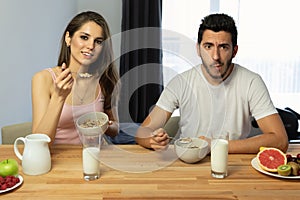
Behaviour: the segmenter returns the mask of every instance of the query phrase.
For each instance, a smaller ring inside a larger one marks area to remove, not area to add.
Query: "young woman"
[[[113,137],[117,135],[119,130],[117,107],[119,84],[119,74],[113,62],[113,54],[110,31],[106,21],[100,14],[90,11],[79,13],[74,17],[67,26],[62,36],[60,53],[57,66],[45,69],[35,74],[32,79],[32,106],[33,110],[32,129],[33,133],[46,133],[54,144],[80,144],[81,142],[75,125],[76,119],[87,112],[96,111],[101,111],[106,113],[109,117],[109,127],[105,133],[108,136]]]

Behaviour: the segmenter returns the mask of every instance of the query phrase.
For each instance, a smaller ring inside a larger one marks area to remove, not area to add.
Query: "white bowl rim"
[[[93,112],[86,113],[80,116],[76,121],[76,127],[79,132],[84,135],[97,135],[98,133],[98,131],[97,132],[89,132],[92,131],[100,130],[99,131],[103,135],[106,130],[108,126],[108,123],[109,119],[107,114],[103,112]],[[91,114],[96,114],[94,115],[100,114],[100,115],[105,117],[106,118],[105,122],[102,126],[88,127],[81,127],[79,124],[79,120]]]
[[[109,121],[108,115],[106,113],[102,112],[88,112],[90,113],[86,113],[82,115],[79,117],[78,118],[76,121],[76,123],[79,127],[80,126],[79,124],[79,120],[87,116],[87,115],[96,114],[94,115],[100,114],[106,118],[104,125],[105,124]],[[99,127],[88,127],[85,129],[90,129],[97,128]],[[81,128],[83,128],[82,126]]]
[[[201,148],[199,149],[205,148],[209,145],[208,141],[205,140],[201,138],[195,137],[191,137],[189,138],[193,141],[194,140],[198,140],[204,143],[201,147],[200,147],[197,149]],[[181,142],[178,141],[183,138],[178,138],[174,143],[174,145],[182,148],[187,148],[187,147],[177,144]],[[190,144],[188,143],[184,145]]]

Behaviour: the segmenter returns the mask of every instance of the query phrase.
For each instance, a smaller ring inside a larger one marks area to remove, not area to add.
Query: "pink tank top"
[[[104,97],[101,92],[101,88],[97,97],[94,102],[93,102],[89,104],[74,106],[75,105],[64,104],[58,124],[55,139],[54,144],[81,144],[81,141],[75,125],[77,118],[86,113],[95,111],[99,112],[103,112],[104,110]],[[50,72],[52,76],[52,78],[55,82],[56,76],[54,72],[51,68],[49,68],[45,69]]]

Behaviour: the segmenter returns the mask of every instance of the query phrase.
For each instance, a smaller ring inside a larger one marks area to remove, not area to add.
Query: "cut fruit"
[[[263,147],[263,146],[259,148],[259,151],[261,151],[265,149],[267,147]]]
[[[297,176],[298,174],[299,169],[299,165],[295,162],[288,162],[287,164],[291,166],[291,174]]]
[[[277,172],[277,168],[281,165],[285,165],[287,163],[287,159],[285,154],[280,150],[276,148],[271,148],[265,147],[257,154],[257,158],[259,166],[264,170],[266,171],[273,172]]]
[[[292,170],[291,166],[287,164],[288,165],[280,165],[277,169],[279,175],[285,176],[289,176],[290,175]]]

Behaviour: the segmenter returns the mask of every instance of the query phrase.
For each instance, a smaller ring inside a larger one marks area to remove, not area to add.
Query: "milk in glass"
[[[212,139],[211,144],[211,172],[213,177],[218,178],[224,178],[227,176],[227,172],[228,148],[228,140],[226,139]]]
[[[100,149],[97,147],[85,147],[87,148],[83,148],[83,156],[82,154],[83,160],[83,171],[85,179],[95,179],[99,178],[100,171],[99,162],[99,157]]]

